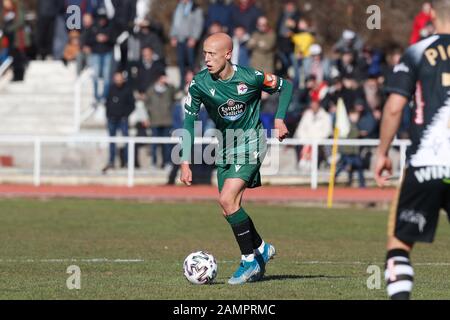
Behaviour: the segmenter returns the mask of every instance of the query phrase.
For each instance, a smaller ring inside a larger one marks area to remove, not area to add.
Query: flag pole
[[[339,137],[339,129],[337,125],[335,126],[334,133],[333,143],[332,154],[330,172],[329,186],[328,190],[328,194],[327,207],[332,209],[333,205],[334,188],[335,184],[335,177],[337,162],[338,141]]]

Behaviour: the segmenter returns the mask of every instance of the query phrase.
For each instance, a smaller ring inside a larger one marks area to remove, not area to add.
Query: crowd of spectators
[[[254,0],[211,0],[206,9],[192,0],[179,0],[172,16],[170,30],[164,30],[154,0],[37,0],[35,35],[31,34],[19,0],[0,0],[0,63],[9,55],[14,56],[14,80],[22,80],[31,42],[35,43],[34,59],[62,59],[65,63],[76,62],[79,72],[88,65],[94,71],[95,107],[106,104],[109,133],[114,136],[119,128],[124,135],[128,134],[128,117],[134,108],[135,101],[141,101],[148,111],[148,119],[140,122],[141,133],[147,131],[155,136],[170,136],[172,129],[179,127],[182,120],[181,96],[185,93],[186,82],[203,67],[200,43],[207,35],[217,32],[226,32],[232,37],[234,45],[233,63],[275,73],[291,80],[295,88],[293,100],[288,113],[287,122],[291,134],[297,138],[327,138],[331,136],[338,103],[343,102],[352,126],[348,138],[363,139],[378,138],[383,105],[386,98],[383,88],[401,57],[404,49],[395,45],[383,51],[368,44],[353,30],[343,30],[341,38],[331,47],[320,42],[316,23],[307,12],[303,12],[298,1],[284,1],[278,19],[272,22]],[[363,148],[343,148],[339,170],[359,171],[360,187],[365,185],[362,172],[371,162]],[[412,44],[433,33],[429,3],[425,3],[414,22],[410,43]],[[277,103],[276,98],[264,94],[261,119],[266,129],[271,130]],[[67,30],[63,24],[67,16],[66,8],[71,5],[78,5],[82,13],[82,26],[80,30]],[[180,75],[180,82],[174,87],[168,84],[166,72],[168,50],[173,50]],[[399,137],[408,139],[409,107],[405,109]],[[310,158],[310,147],[297,148],[298,162]],[[170,149],[166,146],[162,151],[161,167],[168,166]],[[105,171],[113,168],[115,148],[111,145],[111,156]],[[320,161],[327,164],[328,150],[320,150]],[[152,164],[157,165],[156,144],[153,148]]]

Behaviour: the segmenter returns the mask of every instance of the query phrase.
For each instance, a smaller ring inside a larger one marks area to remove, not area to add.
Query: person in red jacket
[[[428,23],[430,23],[432,18],[431,16],[431,12],[432,6],[430,2],[425,2],[422,7],[422,10],[415,18],[413,26],[413,30],[410,39],[410,45],[414,44],[418,42],[429,35],[423,35],[424,30],[426,33]]]

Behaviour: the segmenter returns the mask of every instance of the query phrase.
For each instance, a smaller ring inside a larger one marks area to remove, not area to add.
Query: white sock
[[[265,243],[263,240],[261,245],[257,250],[256,248],[257,253],[262,254],[263,254],[265,245]]]
[[[251,262],[254,261],[255,256],[254,254],[250,254],[248,255],[242,255],[241,260],[243,260],[247,262]]]

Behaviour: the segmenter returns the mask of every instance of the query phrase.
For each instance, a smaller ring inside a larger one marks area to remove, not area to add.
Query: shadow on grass
[[[317,275],[270,275],[268,276],[264,276],[264,278],[259,282],[272,281],[295,280],[301,280],[320,279],[344,279],[349,277],[341,276],[337,276]]]

